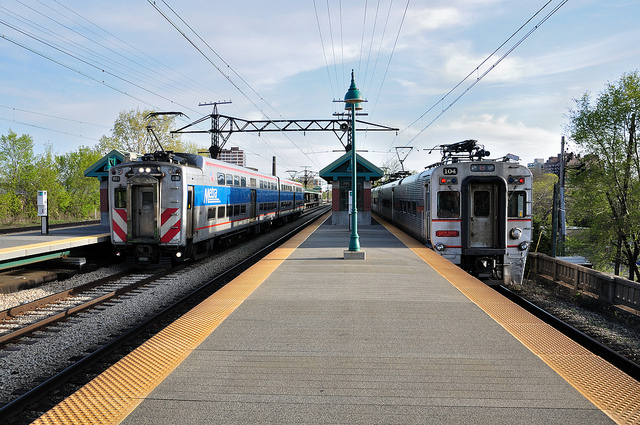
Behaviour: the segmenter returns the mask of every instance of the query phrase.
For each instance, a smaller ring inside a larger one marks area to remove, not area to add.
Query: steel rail
[[[35,331],[51,325],[107,301],[132,291],[140,287],[148,284],[184,267],[184,264],[173,268],[165,270],[121,288],[104,294],[100,296],[66,309],[60,310],[59,312],[16,330],[0,336],[0,344],[7,344]],[[101,279],[82,286],[88,286],[84,291],[94,289],[101,285],[112,283],[115,279],[132,274],[128,271],[109,277]],[[60,293],[50,296],[57,299],[51,302],[38,304],[38,307],[51,304],[56,301],[62,301],[64,297],[57,298]],[[81,296],[82,292],[76,290],[80,287],[62,292],[66,293],[73,292],[69,295]],[[32,303],[38,303],[39,299]],[[24,310],[23,312],[34,310]],[[13,315],[9,317],[17,317]]]

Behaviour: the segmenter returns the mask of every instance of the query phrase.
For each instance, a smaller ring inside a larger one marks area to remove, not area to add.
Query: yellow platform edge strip
[[[106,241],[110,239],[110,233],[104,233],[102,234],[98,234],[87,236],[82,236],[36,243],[14,247],[2,248],[0,250],[0,255],[19,253],[25,254],[34,251],[48,252],[61,249],[72,248],[76,246],[82,246],[91,243],[96,243],[102,241]],[[77,244],[83,242],[79,245]]]
[[[422,259],[523,344],[598,408],[619,424],[640,424],[640,383],[600,357],[593,354],[580,345],[520,307],[516,305],[471,275],[461,273],[459,268],[448,260],[442,257],[413,238],[379,217],[374,218],[417,255]]]
[[[199,345],[301,244],[329,217],[331,213],[327,213],[228,284],[153,337],[32,423],[35,424],[117,424],[123,420]]]

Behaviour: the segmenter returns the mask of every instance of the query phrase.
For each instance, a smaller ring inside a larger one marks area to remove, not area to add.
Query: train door
[[[470,185],[470,198],[471,203],[470,207],[469,234],[469,248],[481,247],[494,248],[497,244],[497,214],[497,204],[496,206],[497,196],[495,185],[483,183]]]
[[[249,214],[251,219],[255,219],[257,214],[257,193],[256,189],[251,189],[250,192],[250,199]]]
[[[495,177],[482,178],[478,177],[466,179],[463,185],[462,218],[463,248],[471,251],[466,254],[498,254],[506,248],[505,232],[506,226],[506,184],[503,179]]]
[[[132,193],[132,228],[133,238],[138,239],[157,239],[157,234],[156,230],[157,226],[157,185],[135,185],[131,187]]]
[[[423,240],[428,240],[430,233],[430,222],[431,224],[430,215],[430,194],[429,185],[427,182],[423,187],[423,208],[421,213],[422,217],[422,223],[424,224],[422,229],[423,235],[422,233]]]
[[[187,199],[187,210],[186,219],[187,217],[186,236],[188,238],[193,238],[193,230],[194,210],[195,212],[194,205],[194,186],[188,186]]]

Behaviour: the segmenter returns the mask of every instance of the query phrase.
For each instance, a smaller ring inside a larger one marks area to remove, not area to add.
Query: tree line
[[[579,160],[577,165],[566,169],[566,209],[567,225],[577,228],[576,232],[568,235],[566,245],[567,255],[581,255],[587,257],[598,270],[611,271],[618,275],[624,275],[631,280],[640,281],[638,266],[640,251],[640,153],[638,121],[640,117],[640,75],[637,71],[623,74],[618,81],[606,83],[605,87],[597,96],[587,93],[575,100],[567,115],[569,120],[565,132],[576,148]],[[557,175],[540,175],[534,177],[533,197],[534,221],[534,236],[533,247],[539,246],[538,251],[549,254],[551,250],[551,219],[553,184],[557,182]]]
[[[84,171],[113,149],[125,152],[144,153],[159,150],[161,144],[163,149],[184,152],[197,152],[198,148],[195,144],[181,141],[180,137],[171,136],[170,132],[175,126],[174,117],[149,117],[150,110],[133,110],[121,112],[115,122],[110,135],[104,135],[95,146],[82,146],[72,152],[60,154],[55,153],[51,145],[45,145],[44,152],[40,154],[34,153],[35,142],[31,136],[26,134],[19,135],[10,129],[7,135],[0,135],[0,225],[9,227],[18,225],[38,223],[37,210],[37,191],[47,190],[49,218],[53,220],[71,221],[99,217],[100,207],[99,183],[97,179],[84,177]],[[152,126],[158,138],[150,137],[147,130],[147,126]]]

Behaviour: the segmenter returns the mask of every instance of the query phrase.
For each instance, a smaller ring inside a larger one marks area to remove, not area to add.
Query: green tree
[[[603,252],[609,251],[608,259],[615,263],[617,273],[621,263],[628,267],[630,279],[640,279],[637,263],[640,252],[640,159],[638,142],[638,120],[640,116],[640,77],[637,71],[622,76],[618,82],[608,84],[594,102],[588,93],[575,101],[576,105],[569,113],[571,121],[569,128],[573,141],[584,153],[583,166],[569,173],[570,193],[584,209],[581,219],[588,224],[592,246],[599,246]]]
[[[19,137],[14,131],[10,130],[7,136],[0,136],[0,179],[7,190],[24,191],[28,182],[33,175],[33,161],[34,155],[33,151],[34,143],[30,135],[23,135]]]
[[[34,143],[32,138],[27,135],[19,136],[10,129],[8,135],[0,136],[0,183],[2,190],[2,199],[0,199],[0,212],[3,216],[3,221],[10,222],[34,212],[36,207],[29,205],[31,184],[36,177],[36,169],[33,162],[34,158],[33,149]],[[32,194],[35,201],[36,194]]]
[[[554,186],[558,181],[558,176],[551,173],[544,174],[540,172],[534,175],[532,191],[533,217],[533,238],[534,244],[532,249],[536,252],[541,252],[551,256],[552,234],[552,215]]]
[[[59,218],[64,212],[68,200],[68,196],[64,187],[60,180],[60,175],[56,160],[56,156],[51,145],[46,145],[43,154],[37,155],[34,160],[34,173],[30,180],[26,186],[26,196],[25,213],[27,218],[31,220],[37,219],[37,192],[43,190],[47,190],[48,206],[48,215],[53,218]]]
[[[102,155],[97,148],[93,148],[82,146],[76,151],[65,154],[56,158],[59,171],[59,177],[68,198],[65,207],[65,213],[72,217],[84,219],[94,214],[99,208],[100,203],[99,182],[97,179],[84,177],[84,171],[90,166],[100,159]]]
[[[98,146],[99,151],[105,154],[114,149],[141,154],[153,152],[161,150],[154,136],[148,132],[147,127],[152,126],[153,130],[164,150],[168,151],[197,153],[198,147],[192,143],[186,143],[182,141],[179,135],[171,135],[170,131],[175,130],[175,117],[170,115],[149,117],[153,110],[137,110],[121,111],[114,124],[111,136],[102,136]]]

